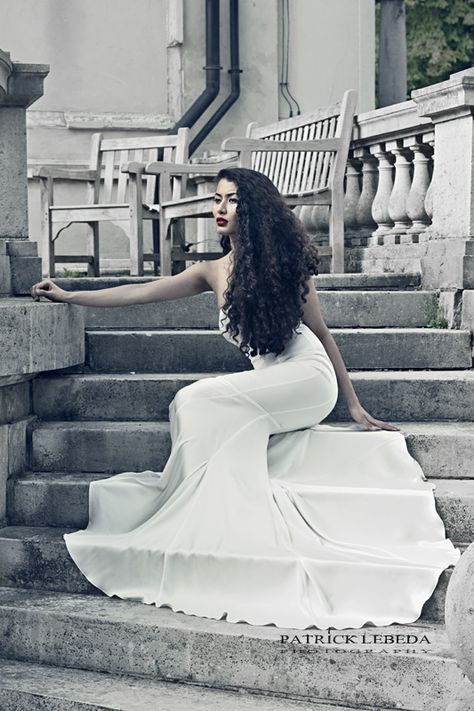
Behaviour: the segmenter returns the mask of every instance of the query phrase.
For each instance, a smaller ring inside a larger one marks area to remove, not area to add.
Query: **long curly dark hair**
[[[255,355],[271,352],[277,355],[281,353],[298,325],[303,313],[301,301],[305,301],[309,289],[306,283],[311,274],[318,274],[318,250],[311,243],[301,222],[286,203],[271,180],[261,173],[247,168],[225,168],[218,173],[217,180],[226,179],[236,184],[238,201],[237,208],[238,228],[233,255],[233,267],[224,296],[224,309],[228,316],[227,332],[234,337],[240,333],[241,341],[239,348],[245,354]],[[221,235],[220,242],[224,255],[233,250],[229,236]]]

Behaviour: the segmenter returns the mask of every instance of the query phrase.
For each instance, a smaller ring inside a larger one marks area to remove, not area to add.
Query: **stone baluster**
[[[356,217],[359,228],[365,231],[372,231],[376,225],[372,213],[372,207],[377,192],[378,172],[377,162],[367,149],[356,149],[353,154],[361,159],[362,165],[362,189],[356,211]]]
[[[383,244],[384,235],[388,234],[391,231],[393,224],[390,217],[388,209],[389,202],[393,187],[393,158],[390,152],[386,151],[384,144],[376,144],[370,147],[370,153],[378,160],[378,187],[372,205],[372,217],[378,228],[372,234],[373,240],[375,244]]]
[[[360,176],[361,162],[352,156],[349,156],[346,168],[346,186],[344,198],[344,218],[345,232],[347,235],[358,231],[357,213],[357,209],[360,199],[361,192],[360,187]]]
[[[429,223],[429,219],[424,206],[426,195],[430,184],[429,165],[429,155],[425,145],[417,137],[404,139],[403,143],[404,147],[408,147],[413,154],[413,174],[411,186],[406,203],[406,212],[413,225],[407,231],[412,235],[418,235],[426,230]]]
[[[388,209],[390,217],[394,224],[389,234],[395,236],[407,233],[411,225],[410,219],[407,213],[407,201],[410,191],[412,182],[411,175],[411,163],[413,156],[412,152],[403,146],[401,141],[393,141],[387,142],[386,147],[395,157],[395,176],[392,193],[389,200]]]
[[[426,213],[430,222],[432,222],[433,214],[433,186],[434,180],[433,180],[435,164],[434,157],[435,136],[433,131],[422,136],[422,139],[426,147],[426,149],[430,151],[431,155],[431,174],[429,186],[425,196],[424,207]]]

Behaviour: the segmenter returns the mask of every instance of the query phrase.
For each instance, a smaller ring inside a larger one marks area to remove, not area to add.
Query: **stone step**
[[[39,590],[100,595],[104,594],[90,583],[81,573],[69,555],[63,539],[63,533],[77,530],[86,526],[86,516],[74,526],[60,527],[36,526],[23,526],[11,525],[0,530],[0,586]],[[446,589],[454,567],[451,566],[442,572],[434,592],[424,604],[420,619],[435,622],[444,622]],[[463,554],[469,543],[453,543]],[[84,480],[77,484],[82,487],[84,494],[83,498],[87,501],[87,491]]]
[[[322,313],[326,323],[330,328],[397,327],[424,327],[434,323],[438,308],[438,294],[434,291],[362,291],[356,290],[340,291],[322,291],[319,296]],[[212,291],[203,294],[176,300],[111,308],[87,307],[84,311],[85,326],[90,329],[119,328],[131,329],[148,328],[216,328],[218,321],[218,313],[215,295]]]
[[[163,681],[70,668],[63,668],[6,659],[0,661],[0,708],[4,711],[192,711],[253,711],[257,708],[261,711],[353,711],[354,707],[283,698],[270,694],[256,694],[248,691],[216,689],[198,684]],[[358,706],[358,708],[376,711],[374,707]]]
[[[142,421],[167,419],[169,403],[179,389],[200,378],[217,376],[223,373],[172,373],[118,374],[94,373],[80,374],[46,373],[35,378],[32,383],[33,393],[33,410],[41,418],[51,420],[138,420]],[[428,371],[356,371],[351,373],[351,380],[358,395],[365,408],[375,417],[390,422],[393,418],[403,421],[463,420],[474,421],[474,370],[432,370]],[[344,398],[340,394],[337,404],[326,421],[344,421],[351,420]]]
[[[96,472],[112,473],[126,471],[161,471],[169,456],[171,445],[169,433],[169,423],[161,421],[155,422],[114,421],[44,422],[37,420],[29,425],[30,451],[30,469],[37,471]],[[473,476],[471,464],[474,457],[474,422],[435,422],[419,423],[392,421],[405,435],[409,452],[421,465],[427,477],[442,478],[468,478]]]
[[[114,674],[132,674],[169,681],[189,681],[219,688],[231,686],[250,691],[325,701],[359,707],[370,706],[418,711],[443,711],[464,677],[451,652],[446,632],[442,625],[419,621],[407,625],[395,624],[382,627],[368,626],[354,630],[282,629],[272,625],[256,626],[175,613],[171,609],[103,596],[3,588],[0,592],[0,633],[3,640],[0,657],[21,659],[26,662],[58,665]]]
[[[379,290],[390,289],[410,289],[419,288],[421,281],[421,276],[419,272],[412,273],[386,273],[374,274],[354,273],[332,274],[320,274],[313,277],[317,289],[353,289],[360,290],[375,289]],[[163,278],[149,276],[135,277],[125,276],[115,276],[69,278],[57,277],[53,281],[65,290],[83,290],[107,288],[124,284],[148,282]]]
[[[184,372],[200,370],[205,372],[214,371],[239,371],[252,368],[250,363],[236,346],[226,341],[217,329],[188,329],[182,330],[86,331],[86,370],[97,372]],[[432,368],[441,369],[472,368],[471,333],[467,330],[394,328],[332,329],[332,333],[348,369],[419,369]]]

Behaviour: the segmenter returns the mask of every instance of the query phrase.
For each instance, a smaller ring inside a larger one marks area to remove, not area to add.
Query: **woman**
[[[393,425],[374,418],[360,404],[336,344],[322,318],[312,276],[317,270],[317,252],[270,180],[258,172],[235,168],[220,171],[212,208],[224,253],[223,259],[193,265],[180,274],[151,282],[86,292],[66,292],[47,279],[31,287],[32,296],[84,305],[117,306],[181,298],[213,289],[220,307],[219,328],[225,337],[248,356],[254,369],[200,379],[179,390],[169,406],[172,451],[163,472],[126,472],[90,484],[90,520],[87,529],[64,536],[69,553],[88,580],[106,593],[213,619],[292,628],[354,628],[369,623],[380,626],[417,620],[442,571],[457,561],[461,553],[445,536],[444,524],[436,511],[432,486],[407,450],[403,434]],[[333,410],[340,389],[356,425],[338,427],[318,424]]]

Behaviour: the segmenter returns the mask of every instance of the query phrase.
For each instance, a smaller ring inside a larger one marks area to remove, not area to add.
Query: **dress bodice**
[[[300,320],[295,332],[289,340],[284,349],[278,356],[273,353],[259,354],[253,356],[249,355],[247,356],[255,369],[265,367],[272,364],[286,361],[290,359],[296,359],[309,360],[316,359],[325,366],[335,379],[335,375],[332,363],[320,340],[312,330]],[[219,310],[219,330],[226,340],[236,346],[239,346],[242,340],[239,333],[234,339],[225,329],[227,324],[228,318],[227,313],[221,308]]]

